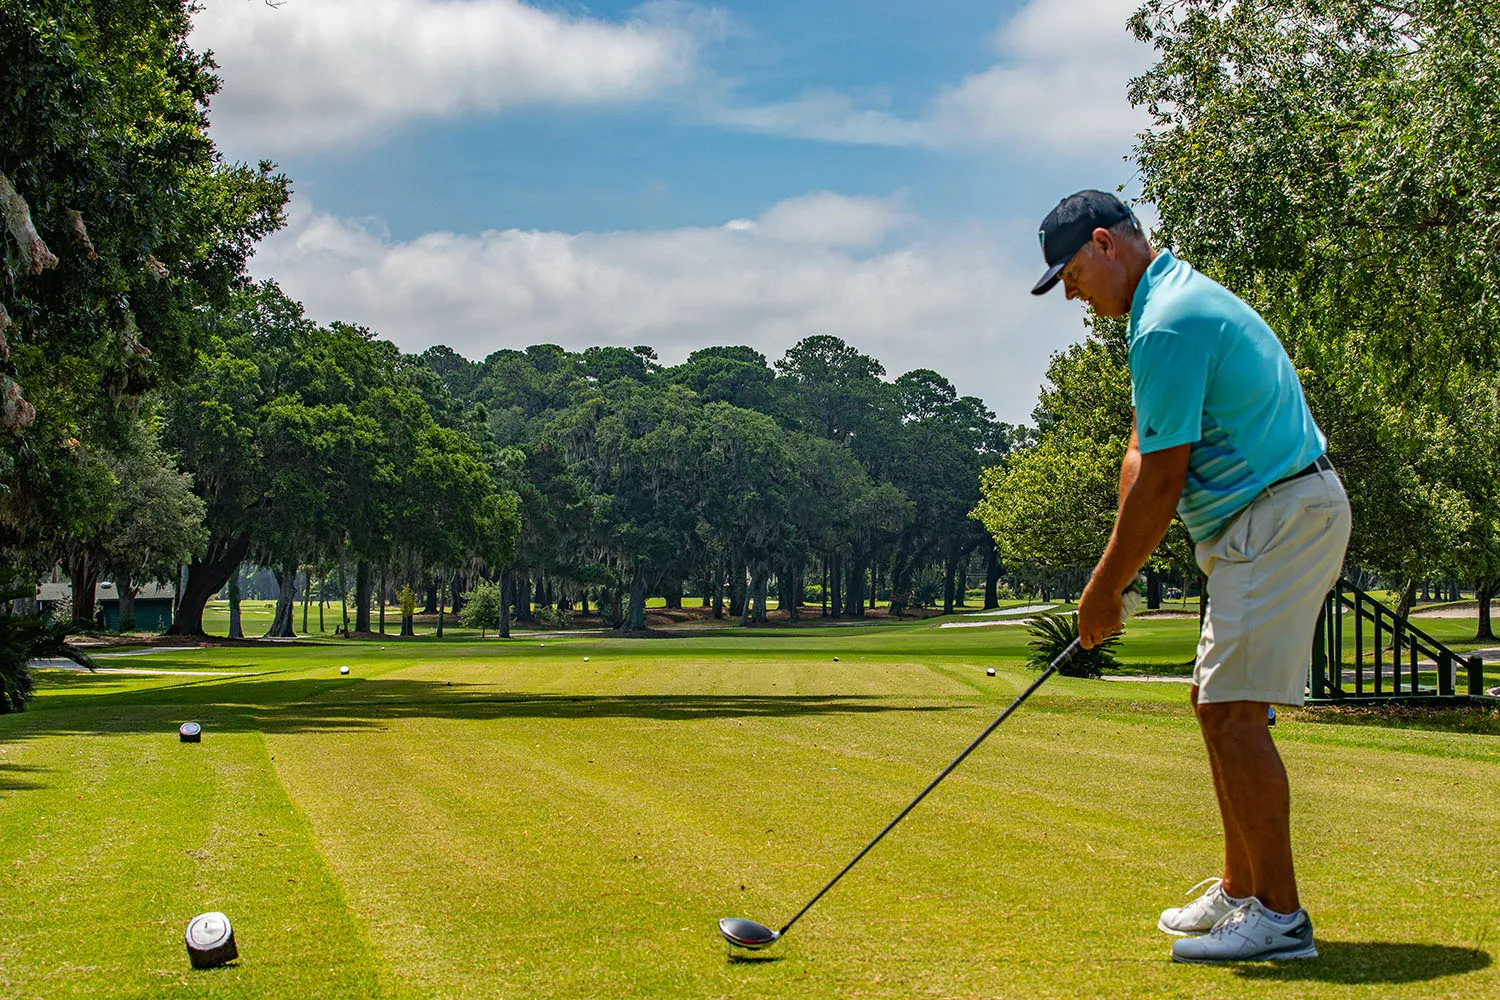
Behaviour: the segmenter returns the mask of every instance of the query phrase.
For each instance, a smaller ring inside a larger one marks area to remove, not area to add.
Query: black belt
[[[1333,466],[1325,455],[1319,457],[1312,463],[1298,471],[1283,477],[1269,485],[1274,487],[1296,479],[1323,471],[1333,471]]]

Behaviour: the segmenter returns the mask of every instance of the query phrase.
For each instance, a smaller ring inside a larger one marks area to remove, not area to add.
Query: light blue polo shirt
[[[1267,485],[1310,464],[1326,451],[1326,440],[1309,411],[1296,372],[1276,335],[1252,308],[1222,286],[1164,250],[1160,251],[1136,287],[1130,317],[1128,354],[1139,451],[1143,454],[1191,443],[1187,481],[1177,509],[1194,541],[1211,538]]]

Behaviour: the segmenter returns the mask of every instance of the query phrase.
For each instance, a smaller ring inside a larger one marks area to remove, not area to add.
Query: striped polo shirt
[[[1195,542],[1211,538],[1266,486],[1316,460],[1326,449],[1326,440],[1309,411],[1296,372],[1279,340],[1260,316],[1230,291],[1164,250],[1159,252],[1136,287],[1130,316],[1128,353],[1139,450],[1143,454],[1191,443],[1187,481],[1177,509]]]

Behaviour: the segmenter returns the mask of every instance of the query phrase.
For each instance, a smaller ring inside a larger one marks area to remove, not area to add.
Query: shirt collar
[[[1143,274],[1136,287],[1133,297],[1130,315],[1130,327],[1133,333],[1143,310],[1151,287],[1169,270],[1178,262],[1169,250],[1161,249]]]

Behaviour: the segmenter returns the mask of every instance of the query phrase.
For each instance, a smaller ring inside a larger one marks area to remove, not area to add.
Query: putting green
[[[1313,962],[1221,968],[1172,966],[1155,915],[1219,866],[1216,819],[1202,751],[1180,684],[1052,680],[771,950],[750,961],[728,962],[714,921],[733,914],[780,926],[1034,676],[1021,665],[1024,629],[937,629],[931,623],[728,632],[669,640],[424,641],[183,650],[113,664],[205,672],[201,677],[44,674],[34,710],[0,720],[0,994],[21,997],[1127,997],[1261,995],[1276,997],[1500,997],[1493,957],[1499,937],[1500,736],[1316,723],[1308,713],[1285,713],[1276,735],[1293,777],[1301,880],[1324,955]],[[1133,671],[1178,671],[1192,650],[1195,621],[1138,622],[1123,649]],[[189,969],[181,937],[188,918],[218,908],[234,921],[242,960],[202,974]],[[179,745],[174,727],[190,717],[205,724],[202,745]]]

